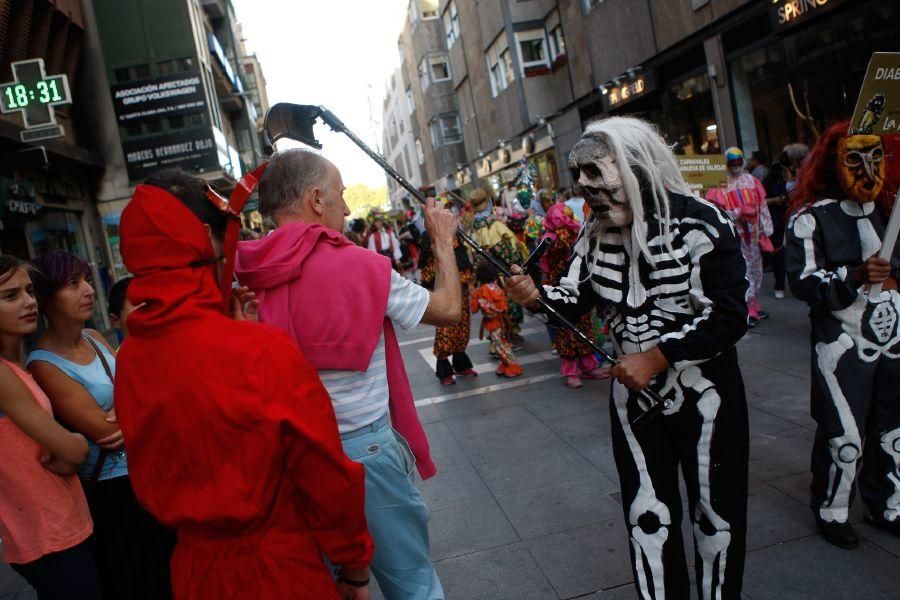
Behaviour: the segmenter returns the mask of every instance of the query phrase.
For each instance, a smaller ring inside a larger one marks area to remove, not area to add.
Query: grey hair
[[[330,173],[331,163],[319,154],[302,148],[295,148],[277,152],[270,160],[259,182],[259,209],[262,215],[270,219],[281,213],[299,213],[302,198],[310,188],[323,183]]]
[[[794,143],[787,145],[784,149],[784,151],[789,160],[799,162],[803,160],[809,152],[809,148],[807,145],[800,143]]]
[[[632,244],[636,245],[649,263],[656,264],[656,258],[652,255],[648,244],[646,219],[639,181],[634,171],[640,172],[653,202],[652,210],[657,214],[663,225],[663,231],[667,240],[666,247],[670,254],[675,254],[671,244],[671,221],[668,191],[686,195],[693,195],[682,176],[671,147],[664,141],[656,126],[646,121],[630,117],[611,117],[589,123],[582,136],[601,136],[609,144],[616,162],[620,165],[623,187],[633,214],[631,229]],[[584,233],[575,248],[575,252],[583,256],[587,251],[590,239],[601,235],[606,226],[593,216],[585,227]]]

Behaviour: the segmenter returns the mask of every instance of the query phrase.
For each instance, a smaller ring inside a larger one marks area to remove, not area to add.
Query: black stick
[[[324,107],[319,107],[319,116],[334,131],[343,133],[380,166],[399,184],[414,197],[422,203],[426,200],[419,190],[412,185],[401,175],[380,155],[375,152],[348,128],[332,113]],[[565,328],[569,330],[582,342],[613,365],[618,365],[618,359],[607,352],[573,323],[561,314],[542,297],[536,300],[543,311]],[[632,427],[639,429],[659,413],[672,406],[672,401],[663,398],[658,394],[647,387],[636,392],[649,403],[650,408],[632,421]],[[458,226],[457,234],[471,249],[486,260],[503,275],[510,278],[514,275],[508,267],[488,252]]]

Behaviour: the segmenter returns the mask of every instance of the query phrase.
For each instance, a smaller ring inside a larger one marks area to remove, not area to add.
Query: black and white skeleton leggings
[[[641,599],[690,598],[690,585],[681,527],[682,511],[678,472],[680,466],[688,490],[687,506],[694,537],[696,579],[700,598],[740,599],[745,555],[749,439],[746,397],[734,349],[700,367],[689,367],[678,375],[679,397],[672,413],[659,416],[639,431],[632,430],[629,420],[640,414],[636,401],[620,383],[614,381],[611,407],[613,448],[621,485],[623,505],[637,592]]]
[[[811,506],[818,516],[826,521],[846,522],[858,479],[860,494],[872,519],[883,523],[900,520],[900,360],[882,356],[871,362],[861,360],[855,346],[849,347],[850,337],[843,335],[845,342],[815,343],[812,354],[813,372],[811,398],[812,417],[818,422],[811,458],[813,478],[811,489]]]

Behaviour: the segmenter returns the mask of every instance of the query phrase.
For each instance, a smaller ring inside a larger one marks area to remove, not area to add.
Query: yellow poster
[[[711,154],[709,155],[685,155],[676,157],[679,163],[679,167],[683,177],[693,193],[703,197],[710,188],[724,187],[727,183],[726,157],[722,154]]]

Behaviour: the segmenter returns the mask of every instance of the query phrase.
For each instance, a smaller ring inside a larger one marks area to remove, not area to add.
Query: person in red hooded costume
[[[329,396],[293,340],[273,327],[226,317],[218,279],[223,261],[223,239],[229,217],[209,200],[205,182],[170,169],[139,186],[121,218],[121,250],[126,267],[135,277],[128,289],[128,300],[138,307],[128,318],[129,335],[118,355],[115,397],[118,418],[125,437],[133,486],[139,501],[163,524],[178,531],[178,541],[172,560],[173,591],[176,599],[367,599],[372,543],[364,517],[364,469],[344,455]],[[340,568],[336,583],[322,557]]]

